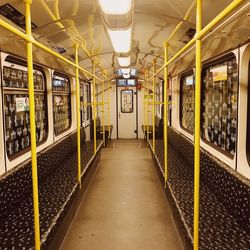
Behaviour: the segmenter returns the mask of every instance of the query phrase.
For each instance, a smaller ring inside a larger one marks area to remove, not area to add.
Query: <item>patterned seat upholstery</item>
[[[39,192],[40,223],[41,235],[41,242],[44,249],[48,246],[62,220],[70,206],[72,200],[78,192],[77,173],[77,160],[76,133],[74,133],[45,150],[38,155],[38,170]],[[31,162],[29,161],[3,176],[0,181],[0,249],[31,249],[34,245],[33,207],[32,192]],[[85,142],[85,133],[82,128],[81,132],[82,158],[82,172],[93,155],[93,144]]]
[[[245,250],[249,249],[250,243],[250,182],[233,170],[201,149],[201,161],[200,167],[201,171],[200,180],[200,245],[199,249],[238,249]],[[194,184],[193,173],[193,160],[194,152],[193,143],[183,136],[170,128],[168,130],[169,146],[168,155],[169,163],[168,177],[169,188],[166,192],[171,202],[174,213],[176,219],[187,249],[192,249],[193,221]],[[158,140],[156,144],[156,155],[162,157],[158,157],[162,167],[163,166],[163,140]]]

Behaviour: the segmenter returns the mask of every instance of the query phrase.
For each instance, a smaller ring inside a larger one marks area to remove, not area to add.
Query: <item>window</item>
[[[30,149],[30,122],[29,107],[28,82],[27,67],[7,62],[6,60],[3,67],[3,94],[5,137],[7,155],[10,160],[16,157],[22,153]],[[45,77],[41,69],[34,67],[34,75],[35,102],[36,142],[41,143],[46,140],[48,131],[47,112],[47,105],[45,85]],[[14,59],[10,58],[8,59],[12,60]]]
[[[195,90],[195,83],[194,76],[193,72],[188,74],[181,77],[180,94],[180,118],[181,126],[188,131],[188,132],[193,133],[194,129],[194,110]]]
[[[247,111],[248,109],[247,125],[247,140],[246,147],[247,147],[246,149],[248,162],[250,163],[250,142],[249,144],[250,140],[250,61],[249,59],[248,72],[248,106]]]
[[[53,77],[52,83],[53,95],[53,107],[54,127],[54,131],[55,135],[59,135],[61,133],[65,131],[70,127],[71,123],[71,108],[70,87],[70,82],[68,78],[58,73],[56,73]]]
[[[81,118],[82,124],[90,119],[90,105],[86,105],[87,103],[89,104],[90,102],[89,84],[84,82],[82,80],[80,84],[81,88],[80,96],[81,106]]]
[[[136,79],[117,79],[117,86],[136,86],[137,84],[137,83]]]
[[[124,113],[132,113],[133,111],[133,90],[121,90],[121,112]]]
[[[238,71],[235,55],[232,55],[216,63],[211,64],[204,68],[202,77],[203,85],[203,102],[202,125],[202,135],[204,139],[232,157],[235,153],[236,141],[237,115]]]

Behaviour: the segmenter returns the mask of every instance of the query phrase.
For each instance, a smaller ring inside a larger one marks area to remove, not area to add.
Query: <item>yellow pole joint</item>
[[[39,203],[38,180],[37,163],[36,146],[36,135],[35,112],[35,104],[34,91],[33,68],[33,54],[32,43],[29,41],[27,41],[27,61],[28,73],[29,93],[30,127],[31,147],[31,151],[32,173],[32,178],[33,196],[34,218],[34,223],[35,245],[35,249],[40,250],[40,233],[39,210]],[[25,5],[26,31],[27,36],[30,37],[32,36],[31,27],[31,15],[30,6],[33,1],[24,0]]]
[[[32,4],[32,0],[23,0],[24,3],[27,4],[31,5]]]
[[[81,189],[81,142],[80,137],[81,129],[80,110],[80,93],[79,74],[79,68],[77,67],[75,68],[76,80],[76,105],[77,123],[77,147],[78,169],[78,179],[80,187]],[[78,67],[78,60],[79,56],[78,51],[79,45],[77,44],[74,45],[75,49],[75,62]]]
[[[200,173],[200,118],[201,90],[201,40],[196,40],[196,61],[195,80],[196,78],[195,87],[195,123],[194,140],[195,144],[194,149],[194,237],[194,243],[193,250],[199,250],[199,205]],[[196,31],[198,35],[202,28],[202,0],[197,0],[196,13]]]
[[[168,177],[168,138],[167,134],[168,124],[168,67],[167,65],[164,69],[164,88],[163,86],[164,92],[164,170],[165,188],[166,188],[167,181]],[[168,43],[166,42],[164,42],[164,60],[165,64],[167,63],[168,59]]]
[[[154,77],[155,72],[156,60],[153,60],[153,76],[152,80],[153,88],[153,102],[152,109],[153,107],[152,112],[152,122],[153,130],[152,128],[153,132],[153,152],[155,155],[155,75]]]

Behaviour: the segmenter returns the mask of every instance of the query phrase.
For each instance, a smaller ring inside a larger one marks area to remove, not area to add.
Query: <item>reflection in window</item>
[[[7,156],[13,159],[16,156],[25,150],[29,149],[31,144],[30,135],[30,126],[29,103],[28,88],[27,67],[19,66],[7,67],[3,66],[3,98],[5,126],[5,137]],[[42,72],[35,69],[33,75],[34,79],[35,99],[35,111],[36,133],[36,142],[39,143],[46,139],[48,130],[46,101],[45,82],[44,76]]]
[[[133,111],[133,90],[121,90],[121,112],[124,113],[132,113]]]
[[[238,80],[238,75],[236,59],[234,56],[219,63],[207,67],[203,72],[203,111],[202,122],[203,130],[202,134],[205,139],[224,151],[232,155],[235,153],[236,141],[237,113],[237,102]]]
[[[62,76],[56,75],[53,78],[52,86],[53,88],[53,107],[54,127],[54,131],[55,135],[57,135],[63,132],[69,128],[71,123],[71,115],[70,94],[70,83],[68,78]]]
[[[194,129],[194,110],[195,90],[195,86],[194,77],[193,73],[185,76],[184,75],[181,79],[181,86],[180,97],[181,105],[180,116],[181,126],[190,132],[193,133]]]

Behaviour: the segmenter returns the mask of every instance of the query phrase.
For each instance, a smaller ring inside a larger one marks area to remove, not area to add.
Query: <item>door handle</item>
[[[120,111],[118,114],[118,118],[120,119]]]

